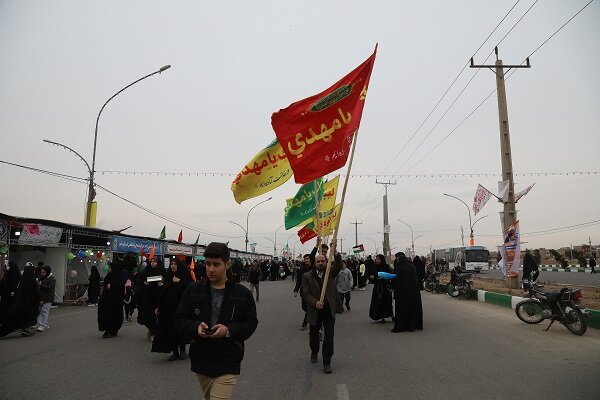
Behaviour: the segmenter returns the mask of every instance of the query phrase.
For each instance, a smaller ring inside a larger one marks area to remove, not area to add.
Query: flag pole
[[[319,244],[321,240],[321,235],[320,222],[319,211],[318,190],[316,179],[313,182],[314,201],[315,203],[315,217],[316,217],[315,221],[317,225],[317,247],[319,247]],[[317,249],[317,254],[319,254],[319,249]]]
[[[324,302],[325,293],[330,273],[333,256],[336,250],[337,244],[337,237],[339,229],[341,217],[344,205],[346,190],[347,188],[353,161],[358,134],[359,127],[358,125],[355,133],[348,167],[346,175],[343,189],[341,198],[339,214],[338,214],[332,240],[332,245],[328,256],[328,260],[326,270],[324,275],[323,284],[319,301],[322,303]]]

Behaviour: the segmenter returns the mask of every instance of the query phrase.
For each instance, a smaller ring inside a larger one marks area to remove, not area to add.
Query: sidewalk
[[[572,272],[591,273],[591,269],[589,268],[584,268],[573,266],[572,266],[568,268],[564,268],[560,265],[542,265],[539,267],[540,271],[563,272]],[[496,266],[495,266],[488,268],[491,270],[500,269]],[[598,270],[595,272],[599,272]],[[522,270],[522,268],[519,269]]]

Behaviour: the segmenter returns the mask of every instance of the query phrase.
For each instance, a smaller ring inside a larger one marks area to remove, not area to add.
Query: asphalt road
[[[337,317],[332,376],[323,374],[321,364],[310,364],[307,331],[299,331],[302,314],[300,300],[292,295],[292,281],[262,282],[258,329],[246,345],[246,354],[234,395],[235,399],[428,399],[600,399],[600,331],[591,329],[582,337],[573,336],[562,325],[555,325],[547,332],[542,331],[547,325],[527,325],[519,321],[512,310],[484,303],[453,299],[444,294],[422,293],[424,312],[424,331],[411,333],[390,333],[391,325],[372,322],[367,315],[372,286],[365,292],[352,292],[351,311]],[[0,340],[0,398],[5,399],[183,399],[201,399],[200,389],[189,369],[189,361],[166,362],[167,355],[150,353],[150,344],[145,339],[145,329],[136,323],[125,324],[116,339],[102,339],[96,324],[96,307],[64,307],[51,310],[51,329],[26,339],[14,333]]]
[[[557,283],[575,285],[579,285],[589,287],[600,287],[600,273],[594,274],[578,272],[564,272],[540,271],[540,274],[538,278],[538,282],[543,283]],[[497,269],[495,270],[483,271],[476,276],[482,277],[503,278],[502,273]]]

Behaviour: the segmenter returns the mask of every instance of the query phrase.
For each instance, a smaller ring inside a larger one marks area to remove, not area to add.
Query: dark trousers
[[[322,350],[323,365],[329,365],[334,352],[334,333],[335,319],[331,314],[330,310],[326,304],[326,308],[319,311],[316,325],[310,325],[309,334],[309,342],[312,354],[318,354],[320,342],[319,337],[319,332],[322,326],[324,329],[324,334]]]
[[[339,293],[342,303],[344,303],[348,309],[351,297],[351,292],[346,292],[348,293]]]

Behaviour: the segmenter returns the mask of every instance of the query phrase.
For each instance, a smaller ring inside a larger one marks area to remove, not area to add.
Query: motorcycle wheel
[[[587,324],[584,317],[582,313],[579,309],[567,305],[564,309],[566,320],[564,324],[570,332],[576,335],[580,336],[584,334],[587,329]]]
[[[515,312],[518,318],[522,321],[528,324],[538,324],[544,320],[544,315],[542,306],[537,302],[530,300],[525,300],[518,303],[515,308]]]
[[[424,289],[428,292],[432,292],[434,287],[432,281],[428,279],[427,279],[423,281],[424,285]]]
[[[453,285],[452,284],[448,284],[447,288],[447,292],[450,296],[455,298],[460,296],[460,290]]]

